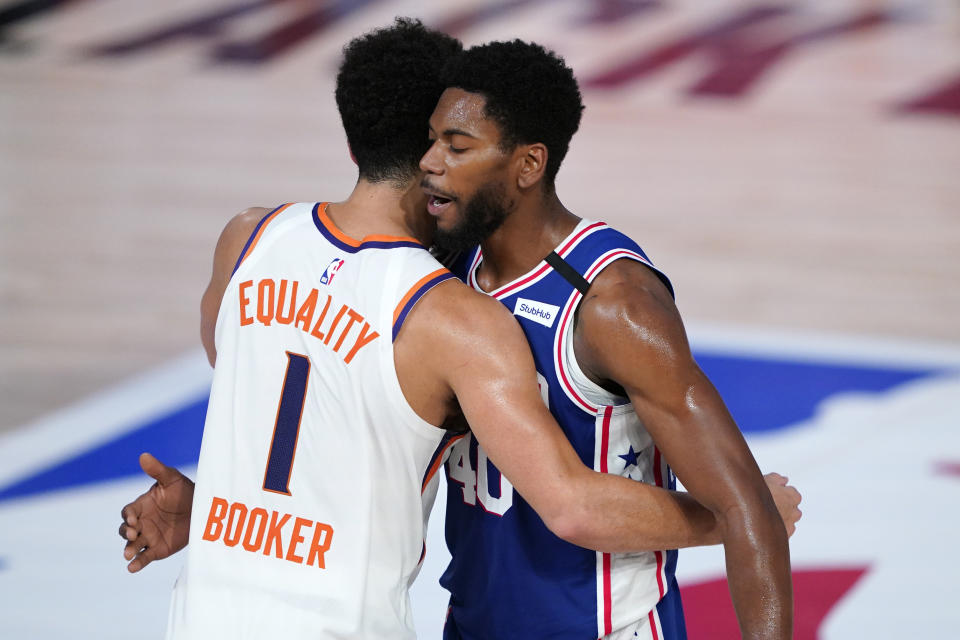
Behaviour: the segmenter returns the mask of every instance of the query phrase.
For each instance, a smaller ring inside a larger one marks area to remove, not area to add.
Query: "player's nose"
[[[442,173],[443,167],[438,150],[438,145],[435,140],[420,160],[420,165],[421,170],[429,174],[436,174],[438,175]]]

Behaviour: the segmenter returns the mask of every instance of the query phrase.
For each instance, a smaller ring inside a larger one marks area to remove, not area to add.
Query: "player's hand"
[[[119,535],[127,541],[123,554],[125,559],[131,562],[126,566],[131,573],[139,571],[153,561],[165,558],[185,547],[188,541],[194,484],[191,480],[174,468],[165,465],[148,453],[142,453],[139,459],[140,465],[144,472],[156,481],[150,489],[122,509]]]
[[[802,516],[799,506],[802,497],[796,488],[787,484],[788,478],[776,473],[768,473],[763,477],[773,497],[786,529],[788,536],[792,536],[796,529],[796,524]]]

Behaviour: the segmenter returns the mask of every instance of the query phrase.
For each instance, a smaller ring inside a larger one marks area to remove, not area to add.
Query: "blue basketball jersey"
[[[673,640],[685,638],[682,610],[675,581],[676,551],[615,554],[593,552],[566,542],[551,533],[541,519],[495,467],[473,437],[467,435],[452,447],[445,468],[448,481],[446,539],[453,558],[440,582],[452,594],[444,638],[450,640],[562,638],[585,640],[609,635]],[[551,256],[527,274],[490,293],[515,314],[532,348],[542,397],[584,463],[592,469],[674,489],[672,473],[627,399],[615,396],[587,379],[577,364],[573,349],[574,312],[587,286],[607,266],[618,259],[638,260],[653,269],[669,287],[669,281],[653,267],[637,243],[603,223],[582,220]],[[483,257],[479,247],[457,258],[451,271],[477,290],[476,274]]]

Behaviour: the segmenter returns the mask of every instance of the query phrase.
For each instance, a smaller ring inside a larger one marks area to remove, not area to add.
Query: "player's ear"
[[[518,176],[518,187],[522,189],[526,189],[535,185],[543,179],[545,173],[548,154],[546,146],[542,143],[536,143],[532,144],[519,146],[520,156],[518,160],[520,163],[520,170]]]
[[[358,165],[356,158],[348,144],[348,150],[351,161],[356,165]]]

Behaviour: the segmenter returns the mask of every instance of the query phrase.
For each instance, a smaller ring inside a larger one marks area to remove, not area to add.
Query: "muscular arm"
[[[246,242],[261,219],[268,213],[269,209],[258,207],[251,207],[235,216],[227,223],[218,240],[214,255],[213,268],[211,279],[202,297],[201,304],[201,340],[211,366],[216,363],[215,330],[219,309],[223,295],[232,275],[234,267]]]
[[[728,580],[744,638],[789,638],[792,626],[792,597],[787,533],[750,450],[715,388],[693,360],[679,314],[667,290],[650,270],[637,262],[621,260],[604,270],[596,280],[580,308],[575,347],[582,368],[598,382],[622,386],[665,458],[693,497],[714,513],[725,549]]]
[[[499,302],[471,291],[459,283],[448,282],[425,296],[411,313],[395,346],[401,379],[411,379],[404,370],[415,365],[417,390],[404,387],[405,394],[428,394],[431,389],[453,391],[479,443],[499,469],[531,505],[555,534],[575,544],[605,551],[629,551],[675,548],[716,543],[719,539],[714,516],[686,494],[668,491],[616,476],[594,472],[583,464],[539,396],[533,359],[524,335],[512,316]],[[439,425],[439,416],[421,415]]]

